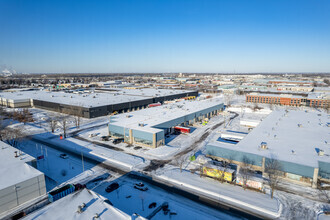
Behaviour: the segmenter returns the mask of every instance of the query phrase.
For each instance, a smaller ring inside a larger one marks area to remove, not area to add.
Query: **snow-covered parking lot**
[[[166,215],[162,209],[152,218],[161,220],[164,219],[194,219],[198,220],[205,219],[240,219],[243,218],[232,213],[222,212],[195,202],[181,196],[167,192],[160,188],[156,187],[144,182],[142,183],[149,189],[146,191],[141,191],[134,188],[134,184],[141,182],[141,181],[129,178],[130,177],[124,175],[117,179],[111,182],[105,182],[92,190],[109,199],[114,206],[129,214],[137,213],[145,217],[152,213],[156,208],[166,202],[168,203],[169,207],[168,206],[169,211]],[[109,193],[105,191],[106,187],[110,185],[113,182],[119,183],[119,188]],[[149,204],[156,202],[156,207],[149,208]]]

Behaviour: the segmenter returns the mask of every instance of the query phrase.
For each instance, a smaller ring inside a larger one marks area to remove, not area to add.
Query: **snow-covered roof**
[[[6,92],[0,92],[0,97],[2,97],[11,100],[27,100],[32,99],[50,102],[71,105],[75,106],[90,107],[95,107],[128,102],[143,100],[150,98],[156,97],[160,97],[178,94],[189,92],[188,90],[182,90],[160,89],[116,89],[116,91],[98,92],[91,91],[90,93],[83,92],[77,93],[68,93],[61,91],[57,92],[40,90],[28,91]]]
[[[84,189],[67,196],[41,209],[40,209],[25,217],[25,219],[72,219],[70,220],[79,219],[92,219],[97,214],[99,215],[99,219],[129,220],[133,219],[142,220],[146,218],[138,216],[134,218],[122,211],[114,207],[105,201],[107,199],[100,195],[90,190]],[[80,206],[85,202],[86,206],[81,213],[78,213],[78,206]]]
[[[212,107],[214,107],[223,103],[222,99],[218,98],[209,99],[200,101],[182,101],[174,103],[156,107],[148,108],[143,110],[121,114],[119,115],[111,116],[111,124],[123,127],[128,127],[132,129],[137,129],[143,131],[153,132],[155,133],[159,131],[159,129],[151,128],[154,126],[191,114]],[[144,127],[139,126],[140,122],[144,124]]]
[[[296,109],[298,110],[288,110],[288,113],[284,110],[278,110],[274,111],[269,115],[254,129],[242,140],[237,145],[230,145],[217,142],[210,143],[210,145],[229,149],[244,152],[255,154],[267,157],[274,157],[280,160],[304,165],[314,167],[318,167],[318,161],[330,162],[330,129],[327,125],[330,121],[330,116],[323,112],[315,110],[307,110],[305,111]],[[264,150],[260,148],[261,142],[267,142],[268,149]],[[320,149],[324,151],[324,156],[318,156],[318,150]]]
[[[309,93],[308,96],[309,99],[330,99],[330,95],[323,93]]]
[[[35,159],[26,153],[20,152],[15,148],[1,141],[0,142],[0,174],[1,178],[0,185],[0,190],[13,185],[43,174],[43,173],[32,167],[26,163]],[[15,151],[17,151],[18,157],[15,157]]]

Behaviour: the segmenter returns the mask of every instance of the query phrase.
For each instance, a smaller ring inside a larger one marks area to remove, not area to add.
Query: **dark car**
[[[86,183],[87,187],[87,188],[91,188],[95,186],[100,183],[100,182],[105,180],[110,177],[111,177],[111,174],[107,173],[105,173],[93,179]]]
[[[136,183],[135,186],[142,187],[144,187],[144,183],[140,182],[138,183]]]
[[[62,153],[61,155],[60,153],[60,157],[63,159],[67,159],[69,156],[66,154]]]
[[[114,139],[113,142],[115,144],[119,144],[117,143],[123,142],[124,139],[122,138],[117,138],[119,139]]]
[[[143,186],[134,185],[134,188],[139,190],[142,191],[147,191],[148,189],[148,188],[144,186],[144,183]]]
[[[150,204],[149,205],[149,209],[154,208],[158,205],[156,204],[158,203],[154,202]]]
[[[116,182],[115,182],[111,184],[104,190],[109,193],[119,188],[119,184]]]
[[[109,141],[109,136],[102,136],[100,139],[103,141]]]

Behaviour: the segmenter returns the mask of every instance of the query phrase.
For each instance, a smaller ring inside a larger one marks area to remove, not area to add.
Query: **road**
[[[147,172],[143,172],[143,174],[138,172],[131,172],[119,168],[107,163],[107,162],[93,155],[85,154],[84,159],[89,162],[102,167],[116,173],[124,174],[128,174],[131,178],[140,180],[145,181],[152,185],[163,189],[169,192],[185,197],[189,199],[203,204],[214,208],[220,211],[224,212],[228,212],[234,215],[237,215],[245,218],[252,219],[264,218],[266,216],[260,216],[256,215],[248,210],[243,210],[239,207],[235,207],[224,204],[214,199],[202,194],[195,191],[191,192],[186,189],[182,186],[174,186],[170,183],[164,182],[163,180],[159,180],[155,177],[151,177]],[[217,128],[225,122],[221,122],[208,129],[207,129],[200,139],[195,142],[189,147],[173,156],[175,158],[179,158],[184,155],[192,151],[209,136],[212,130]],[[43,140],[31,136],[31,140],[37,143],[42,144],[47,146],[61,151],[65,153],[72,154],[78,157],[81,157],[80,153],[74,150],[69,149],[62,146],[53,144]],[[148,171],[157,169],[172,161],[170,160],[152,160],[150,165],[143,171]],[[89,129],[93,129],[90,127],[72,133],[70,134],[75,136],[75,138],[94,143],[76,135],[80,132]],[[96,144],[108,148],[109,148],[109,145],[103,144],[97,142],[93,144]],[[229,119],[231,120],[237,117],[239,115],[237,113]],[[104,126],[104,124],[92,127],[95,128]]]
[[[208,138],[212,131],[216,129],[225,123],[225,121],[221,121],[223,122],[218,123],[210,128],[206,129],[204,134],[196,141],[182,151],[181,151],[176,154],[169,160],[151,160],[150,165],[145,168],[144,171],[148,172],[159,169],[169,163],[175,163],[175,162],[180,160],[181,157],[189,153],[197,148],[199,144],[200,144]],[[230,117],[229,122],[238,116],[240,114],[238,114],[234,112],[229,112],[235,115]]]

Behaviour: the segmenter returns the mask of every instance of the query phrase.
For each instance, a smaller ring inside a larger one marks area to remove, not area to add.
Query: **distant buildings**
[[[327,108],[330,104],[330,96],[328,95],[321,95],[311,94],[306,97],[298,95],[284,94],[271,94],[251,93],[246,95],[246,102],[259,103],[275,104],[293,106],[303,106],[316,107]]]

